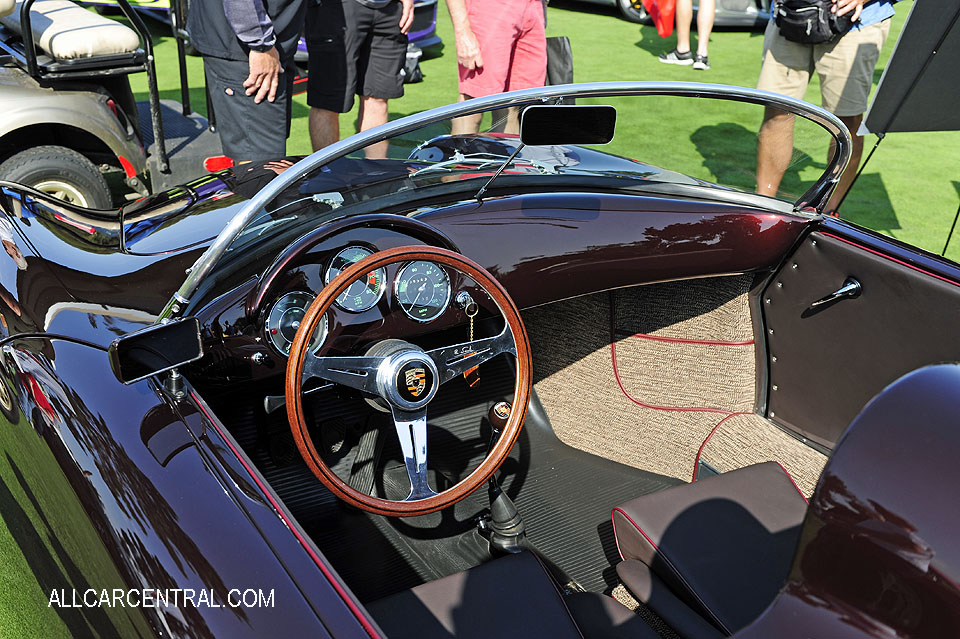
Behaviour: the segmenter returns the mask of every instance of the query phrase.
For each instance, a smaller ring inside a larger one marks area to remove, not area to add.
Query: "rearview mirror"
[[[616,110],[613,106],[599,105],[535,105],[526,108],[521,114],[520,129],[520,139],[526,145],[595,144],[607,144],[613,139],[616,123]]]
[[[115,340],[110,344],[108,352],[112,369],[118,380],[125,384],[130,384],[199,359],[203,356],[203,349],[200,333],[199,321],[194,317],[152,326],[125,335]]]

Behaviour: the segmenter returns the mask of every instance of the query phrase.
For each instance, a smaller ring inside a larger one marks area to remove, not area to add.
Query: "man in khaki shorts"
[[[848,32],[830,44],[803,44],[786,40],[772,18],[766,28],[762,65],[757,88],[803,99],[813,70],[820,76],[822,106],[839,117],[853,134],[852,154],[851,159],[827,205],[827,213],[833,213],[855,177],[863,149],[863,138],[857,134],[866,107],[874,71],[880,52],[889,32],[894,0],[878,0],[865,4],[863,0],[834,0],[835,11],[839,16],[853,11],[854,24]],[[757,157],[757,191],[761,194],[775,196],[792,156],[794,116],[767,106],[759,134]]]

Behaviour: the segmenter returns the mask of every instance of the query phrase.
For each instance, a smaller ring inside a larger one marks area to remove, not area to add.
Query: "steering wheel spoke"
[[[315,377],[372,394],[377,394],[377,370],[385,358],[381,357],[359,356],[327,357],[320,357],[309,355],[305,358],[303,374],[303,382]]]
[[[415,516],[435,512],[454,504],[482,486],[507,457],[519,434],[532,387],[531,350],[518,309],[504,288],[482,266],[450,250],[427,246],[404,246],[374,253],[345,268],[322,289],[304,314],[290,348],[285,383],[286,408],[294,441],[309,470],[335,495],[347,503],[373,513],[391,516]],[[372,344],[363,356],[315,356],[311,338],[337,297],[364,275],[395,263],[425,260],[459,272],[480,286],[504,318],[504,329],[494,336],[427,351],[395,335]],[[364,492],[343,479],[325,462],[310,435],[310,416],[304,408],[305,381],[318,378],[381,398],[377,405],[390,407],[410,485],[409,494],[403,499],[386,499]],[[511,412],[495,444],[475,468],[439,493],[429,484],[427,460],[427,408],[441,385],[502,353],[514,354],[515,373],[513,394],[516,410]]]
[[[505,324],[504,328],[497,336],[462,343],[427,351],[427,355],[431,357],[438,370],[439,383],[442,384],[474,368],[500,354],[505,353],[516,355],[516,348],[513,335],[509,324]]]
[[[430,497],[438,495],[429,485],[427,473],[427,430],[426,409],[408,412],[393,408],[393,417],[411,487],[410,493],[404,501],[414,501]]]

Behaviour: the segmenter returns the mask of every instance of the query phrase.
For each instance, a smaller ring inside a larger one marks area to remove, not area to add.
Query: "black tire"
[[[623,18],[631,22],[645,24],[653,24],[649,14],[640,4],[639,0],[617,0],[617,5]]]
[[[23,184],[48,193],[54,194],[69,202],[93,209],[112,209],[112,195],[105,179],[96,166],[80,153],[65,147],[50,145],[45,145],[32,148],[13,155],[0,165],[0,179]]]

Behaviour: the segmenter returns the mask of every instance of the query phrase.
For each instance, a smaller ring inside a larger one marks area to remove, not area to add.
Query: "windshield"
[[[484,185],[483,198],[519,192],[583,189],[636,192],[741,202],[786,211],[822,206],[830,182],[840,173],[850,148],[838,119],[812,105],[753,90],[698,84],[603,83],[529,90],[474,100],[413,115],[343,140],[299,162],[275,162],[245,170],[265,173],[270,181],[250,199],[201,258],[163,316],[175,314],[199,283],[220,262],[228,263],[249,253],[249,248],[279,233],[305,232],[330,219],[375,212],[390,212],[413,216],[430,208],[478,197]],[[603,145],[567,144],[560,129],[551,144],[524,145],[519,134],[522,109],[532,104],[576,104],[612,105],[617,111],[613,140]],[[776,165],[782,177],[768,195],[757,195],[758,134],[765,117],[772,113],[794,118],[792,139],[776,140]]]

